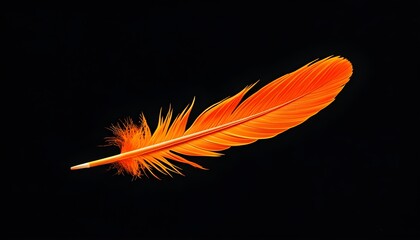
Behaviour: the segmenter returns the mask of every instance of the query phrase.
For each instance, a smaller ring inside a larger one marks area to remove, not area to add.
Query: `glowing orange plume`
[[[73,170],[93,167],[106,164],[113,164],[119,173],[128,173],[135,177],[139,177],[148,172],[157,178],[153,170],[157,170],[163,174],[171,175],[170,172],[181,174],[180,168],[174,165],[173,161],[188,164],[198,168],[204,169],[203,167],[180,156],[221,156],[219,152],[234,146],[239,146],[249,144],[261,139],[271,138],[287,130],[300,124],[330,104],[348,81],[352,73],[352,64],[344,58],[335,56],[312,62],[289,74],[283,76],[269,83],[243,101],[241,100],[254,84],[246,87],[234,96],[225,99],[209,107],[198,116],[189,128],[185,128],[194,102],[188,106],[171,122],[173,113],[170,108],[165,118],[159,115],[159,120],[156,130],[152,134],[144,116],[141,116],[139,125],[135,124],[129,119],[122,125],[115,125],[110,128],[115,136],[107,139],[109,143],[118,146],[121,150],[121,154],[70,167]]]

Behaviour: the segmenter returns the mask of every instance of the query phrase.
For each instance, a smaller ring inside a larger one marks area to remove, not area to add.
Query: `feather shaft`
[[[284,106],[296,99],[290,101],[267,110],[244,118],[231,122],[198,132],[156,144],[139,149],[138,149],[112,156],[89,162],[71,167],[71,170],[75,170],[94,167],[108,164],[112,163],[132,157],[138,155],[148,154],[170,148],[183,143],[188,142],[193,140],[213,133],[218,132],[243,123],[253,119],[257,118]]]

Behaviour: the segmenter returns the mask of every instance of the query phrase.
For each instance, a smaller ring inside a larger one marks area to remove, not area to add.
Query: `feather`
[[[316,60],[309,63],[293,72],[280,77],[269,83],[245,99],[244,97],[256,83],[246,87],[237,94],[212,105],[202,112],[187,129],[187,123],[195,100],[173,119],[173,112],[170,107],[165,117],[160,114],[156,130],[152,133],[144,116],[140,115],[140,123],[136,124],[129,119],[122,123],[110,126],[114,136],[106,139],[109,144],[117,146],[122,150],[120,154],[81,164],[71,167],[72,170],[95,167],[106,164],[110,164],[117,169],[117,173],[127,173],[135,177],[140,177],[149,173],[157,178],[156,170],[162,174],[172,176],[171,173],[181,174],[181,168],[175,165],[176,162],[187,164],[202,169],[206,169],[198,164],[186,159],[185,156],[199,156],[216,157],[222,155],[220,152],[234,146],[239,146],[249,144],[261,139],[271,138],[287,130],[300,124],[330,104],[349,80],[353,70],[352,65],[347,59],[337,56],[332,56],[320,60]]]

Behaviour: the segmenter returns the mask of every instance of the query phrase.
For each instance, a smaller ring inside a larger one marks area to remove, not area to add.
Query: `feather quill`
[[[160,114],[156,130],[152,133],[143,114],[140,118],[140,124],[135,124],[130,118],[121,124],[112,125],[110,129],[115,133],[113,137],[107,138],[107,142],[120,148],[120,154],[81,164],[71,167],[72,170],[94,167],[111,163],[118,173],[127,173],[135,177],[140,177],[149,173],[158,179],[155,170],[167,176],[173,173],[181,174],[181,168],[174,164],[177,162],[187,164],[202,169],[206,169],[194,162],[188,160],[183,156],[201,156],[216,157],[222,155],[220,152],[234,146],[239,146],[249,144],[261,139],[271,138],[287,130],[300,124],[330,104],[349,80],[353,70],[352,65],[347,59],[339,56],[332,56],[319,60],[315,60],[292,72],[276,79],[263,87],[244,100],[242,99],[256,83],[246,87],[237,94],[212,105],[202,112],[187,129],[187,123],[194,101],[172,120],[173,112],[171,107],[165,117]]]

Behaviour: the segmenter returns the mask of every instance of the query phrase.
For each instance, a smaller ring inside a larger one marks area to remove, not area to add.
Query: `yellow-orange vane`
[[[196,163],[188,160],[182,156],[200,156],[215,157],[220,156],[222,151],[234,146],[239,146],[249,144],[261,139],[271,138],[287,130],[300,124],[333,102],[335,98],[349,80],[352,74],[352,64],[347,59],[338,56],[334,56],[311,62],[293,72],[280,77],[269,83],[245,99],[244,97],[255,84],[246,87],[235,95],[212,105],[202,112],[188,128],[187,123],[194,101],[172,120],[173,116],[172,108],[164,117],[160,114],[158,124],[154,132],[152,133],[143,114],[138,125],[131,120],[127,120],[123,123],[110,126],[115,136],[107,138],[107,142],[120,148],[120,154],[74,166],[70,169],[75,170],[109,164],[116,168],[118,173],[127,173],[135,177],[140,177],[149,173],[157,178],[156,171],[168,176],[172,173],[182,174],[179,167],[174,164],[178,162],[186,164],[202,169],[206,169]]]

